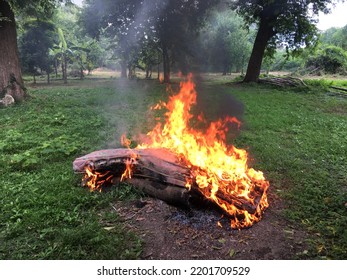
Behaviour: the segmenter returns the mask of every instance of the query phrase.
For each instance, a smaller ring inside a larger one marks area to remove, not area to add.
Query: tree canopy
[[[132,66],[139,58],[139,54],[147,52],[141,52],[142,46],[152,46],[162,57],[164,72],[164,78],[167,83],[170,79],[170,67],[174,62],[183,64],[184,56],[189,54],[189,39],[197,33],[197,28],[203,23],[207,10],[219,1],[215,0],[201,1],[186,0],[144,1],[133,0],[129,1],[120,0],[116,1],[94,0],[87,0],[87,6],[82,15],[82,18],[88,33],[93,36],[98,37],[101,32],[114,39],[117,43],[118,54],[122,68],[122,76],[126,76],[126,67],[128,67],[130,72]]]
[[[259,77],[262,62],[266,48],[273,49],[278,45],[282,45],[292,52],[300,49],[304,46],[308,46],[315,43],[318,38],[317,33],[317,29],[315,25],[317,16],[319,11],[329,13],[329,5],[338,2],[333,0],[304,0],[300,1],[286,0],[232,0],[231,5],[244,19],[247,25],[255,23],[258,25],[258,31],[253,48],[246,75],[244,81],[257,81]]]
[[[53,9],[57,3],[62,2],[62,0],[36,0],[32,1],[26,0],[0,0],[0,74],[0,97],[7,95],[11,95],[17,101],[23,100],[26,95],[23,83],[21,69],[18,52],[17,40],[16,19],[15,15],[28,16],[34,16],[42,18],[47,18],[52,15]]]

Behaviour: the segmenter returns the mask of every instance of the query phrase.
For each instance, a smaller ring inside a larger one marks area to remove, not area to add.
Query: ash
[[[181,209],[177,208],[177,210],[172,212],[172,214],[167,218],[170,220],[176,222],[181,225],[188,226],[195,229],[202,230],[206,230],[210,229],[218,224],[222,225],[222,227],[227,229],[231,227],[225,227],[229,222],[227,218],[223,217],[220,212],[213,209],[203,209],[205,210],[199,209]]]

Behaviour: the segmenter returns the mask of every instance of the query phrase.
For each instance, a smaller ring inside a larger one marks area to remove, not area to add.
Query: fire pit
[[[239,229],[249,227],[255,222],[259,221],[264,211],[268,206],[266,191],[270,184],[265,179],[262,172],[249,168],[247,162],[248,158],[246,150],[226,145],[226,133],[230,122],[240,127],[240,123],[235,117],[228,117],[211,123],[205,132],[199,131],[189,127],[189,123],[193,116],[190,112],[191,107],[196,103],[196,95],[195,86],[190,75],[186,81],[181,83],[179,94],[170,97],[167,103],[162,102],[153,107],[153,109],[165,108],[169,111],[165,115],[165,123],[158,123],[152,131],[148,133],[149,140],[134,149],[129,149],[130,141],[124,138],[127,148],[97,151],[77,159],[73,163],[74,172],[84,172],[83,184],[94,190],[101,190],[103,186],[114,184],[118,181],[127,180],[150,195],[172,203],[178,203],[189,204],[191,197],[207,199],[216,204],[230,219],[230,227]],[[198,121],[207,123],[201,115]]]

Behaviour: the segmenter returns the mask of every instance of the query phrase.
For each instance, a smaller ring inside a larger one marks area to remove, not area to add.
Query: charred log
[[[88,170],[92,173],[97,175],[95,183],[100,189],[104,186],[116,184],[121,181],[122,175],[129,164],[131,167],[131,175],[126,180],[134,186],[149,195],[167,202],[171,204],[189,206],[191,201],[201,200],[202,201],[206,199],[191,174],[191,168],[183,163],[177,156],[165,149],[140,149],[136,150],[124,149],[112,149],[97,151],[76,159],[73,163],[73,169],[75,172],[84,173]],[[251,214],[255,213],[262,197],[263,193],[262,188],[255,188],[254,201],[249,201],[242,197],[230,194],[220,190],[216,194],[217,199],[228,204],[233,204],[236,208],[247,211]],[[91,177],[86,176],[81,185],[88,185],[88,181]],[[190,183],[190,188],[185,187],[188,180]]]

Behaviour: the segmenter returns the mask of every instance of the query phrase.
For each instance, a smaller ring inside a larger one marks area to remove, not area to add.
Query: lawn
[[[0,259],[132,259],[139,258],[143,246],[141,238],[129,230],[116,212],[105,211],[113,201],[131,199],[139,195],[127,184],[106,193],[92,193],[80,187],[81,176],[72,173],[72,162],[76,157],[98,149],[120,146],[119,139],[124,132],[132,138],[151,129],[155,116],[147,111],[149,106],[167,97],[165,86],[153,81],[136,80],[124,81],[114,78],[105,78],[71,82],[66,86],[60,84],[29,87],[31,98],[22,104],[0,110],[1,117],[0,144],[0,187]],[[281,198],[285,206],[283,210],[288,220],[309,233],[311,248],[303,258],[320,259],[324,258],[347,259],[347,166],[347,99],[324,95],[324,89],[316,83],[308,90],[280,90],[269,87],[250,85],[225,85],[223,81],[213,79],[200,85],[210,105],[204,107],[206,115],[211,118],[218,113],[218,108],[225,100],[221,95],[232,95],[244,104],[245,113],[241,133],[234,141],[237,147],[248,148],[252,159],[251,165],[263,170],[271,184],[270,193]]]

